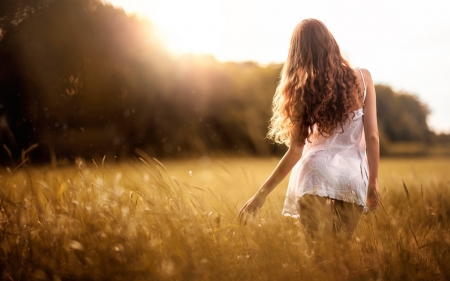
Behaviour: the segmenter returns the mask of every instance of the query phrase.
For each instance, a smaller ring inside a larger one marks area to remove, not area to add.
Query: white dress
[[[310,142],[306,141],[301,159],[296,164],[293,168],[290,177],[285,201],[283,211],[283,215],[295,217],[299,217],[298,203],[300,198],[305,194],[309,194],[341,200],[363,206],[366,211],[366,203],[368,184],[368,176],[366,152],[366,146],[364,134],[363,117],[363,107],[353,112],[355,116],[344,124],[344,132],[339,126],[329,138],[319,135],[315,124]],[[364,102],[366,95],[366,86],[360,69],[359,69],[364,85]]]

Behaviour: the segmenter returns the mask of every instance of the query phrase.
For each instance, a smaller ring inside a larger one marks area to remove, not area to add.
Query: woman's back
[[[298,217],[298,200],[306,194],[316,195],[353,203],[365,207],[365,202],[367,195],[367,186],[368,178],[367,165],[365,153],[366,146],[365,142],[363,116],[364,114],[362,104],[361,107],[349,113],[351,118],[344,123],[343,126],[335,129],[334,133],[329,136],[324,136],[319,133],[317,123],[313,127],[313,131],[308,141],[304,146],[301,160],[294,167],[290,179],[284,207],[283,214],[289,216]],[[363,104],[366,94],[365,84],[363,78],[362,73],[358,68],[358,75],[360,75],[364,93],[362,102]]]
[[[268,136],[276,142],[286,144],[289,148],[272,173],[257,192],[241,209],[239,218],[245,222],[248,214],[254,214],[262,206],[267,196],[290,171],[291,173],[283,214],[296,217],[302,212],[301,223],[309,233],[317,232],[319,225],[324,221],[333,222],[325,227],[330,231],[341,225],[350,238],[358,222],[360,213],[367,203],[369,208],[375,208],[378,204],[377,194],[379,142],[376,115],[376,102],[375,91],[370,74],[367,70],[352,69],[347,61],[342,57],[339,47],[331,33],[322,22],[314,19],[306,19],[296,26],[292,35],[288,54],[273,101],[273,111]],[[333,213],[340,214],[335,218],[331,218]]]

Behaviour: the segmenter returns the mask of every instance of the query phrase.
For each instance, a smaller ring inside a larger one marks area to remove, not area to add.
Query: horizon
[[[420,100],[430,108],[431,112],[428,118],[429,128],[437,133],[450,133],[450,112],[446,109],[450,101],[450,97],[443,95],[450,86],[450,80],[445,79],[450,73],[446,66],[450,64],[450,55],[446,54],[450,47],[450,38],[441,35],[450,32],[450,18],[445,14],[450,8],[450,2],[438,1],[427,2],[419,1],[405,5],[403,1],[392,2],[385,0],[374,3],[362,3],[355,0],[348,0],[337,3],[330,0],[324,0],[313,2],[287,0],[280,3],[273,0],[260,2],[254,0],[242,1],[232,1],[218,0],[213,1],[199,0],[187,2],[175,0],[155,0],[147,2],[136,0],[111,0],[106,2],[147,19],[153,24],[169,50],[177,56],[184,53],[203,54],[212,54],[219,62],[232,61],[238,62],[251,61],[264,65],[272,63],[283,63],[287,54],[291,34],[295,26],[304,18],[316,18],[324,22],[336,39],[343,55],[352,65],[368,69],[371,73],[375,83],[388,85],[398,92],[404,92],[418,96]]]

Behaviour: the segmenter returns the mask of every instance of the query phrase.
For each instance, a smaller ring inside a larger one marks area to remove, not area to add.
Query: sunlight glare
[[[187,52],[198,53],[221,53],[222,38],[226,30],[226,23],[217,1],[199,0],[184,1],[170,0],[165,1],[158,1],[157,5],[151,2],[137,1],[133,4],[139,5],[139,14],[151,18],[155,25],[159,30],[168,48],[173,52],[178,54]]]
[[[256,61],[263,64],[274,62],[281,63],[286,59],[291,33],[300,20],[311,17],[320,19],[328,26],[338,42],[342,51],[351,64],[361,66],[370,70],[377,83],[388,84],[399,90],[416,93],[434,110],[429,120],[431,126],[440,131],[450,131],[448,123],[450,114],[447,109],[448,99],[443,100],[442,95],[450,86],[449,79],[441,78],[448,76],[450,37],[441,34],[447,34],[450,29],[450,21],[448,15],[450,1],[437,0],[425,1],[414,1],[406,5],[401,1],[380,0],[376,2],[352,0],[333,1],[329,0],[306,1],[290,0],[279,1],[233,0],[101,0],[124,9],[128,12],[138,14],[149,19],[168,49],[173,53],[178,54],[186,53],[211,54],[219,61]],[[377,17],[367,17],[367,10],[372,15],[382,15],[383,21]]]

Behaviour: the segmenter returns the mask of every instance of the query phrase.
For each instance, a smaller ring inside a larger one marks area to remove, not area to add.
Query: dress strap
[[[364,92],[363,103],[365,102],[366,94],[366,86],[365,81],[361,70],[358,66],[357,69],[359,70],[362,80],[364,88]]]

